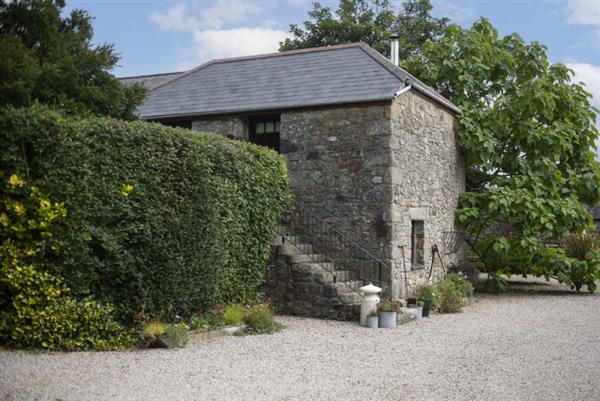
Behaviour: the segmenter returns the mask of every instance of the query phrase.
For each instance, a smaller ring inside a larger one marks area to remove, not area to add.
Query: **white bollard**
[[[371,283],[368,285],[364,286],[358,289],[363,294],[363,298],[361,304],[360,321],[360,325],[366,326],[367,317],[372,310],[376,309],[377,305],[380,300],[379,293],[383,290],[379,287],[375,286]]]

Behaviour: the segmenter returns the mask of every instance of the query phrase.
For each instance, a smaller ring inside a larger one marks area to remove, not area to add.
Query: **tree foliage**
[[[356,42],[363,41],[385,55],[389,55],[390,47],[390,36],[395,35],[399,37],[400,46],[400,60],[419,51],[425,40],[437,38],[442,32],[448,21],[446,18],[436,19],[429,14],[432,9],[429,0],[409,0],[402,3],[402,9],[398,14],[394,11],[389,0],[340,0],[338,9],[334,14],[330,7],[325,7],[317,2],[313,3],[313,7],[308,14],[310,19],[303,23],[303,27],[296,25],[290,25],[290,32],[294,36],[280,43],[280,51]]]
[[[27,106],[36,101],[56,106],[71,113],[103,115],[129,119],[134,118],[136,109],[143,99],[145,91],[139,86],[126,87],[109,73],[119,60],[112,44],[92,45],[93,30],[90,17],[85,11],[74,9],[67,18],[60,17],[65,5],[64,0],[32,0],[14,1],[0,0],[0,105]]]
[[[595,204],[600,197],[600,167],[593,150],[598,133],[595,123],[596,111],[590,104],[590,95],[581,84],[572,82],[573,72],[563,65],[549,63],[545,46],[536,42],[527,44],[517,33],[502,37],[486,19],[480,19],[468,30],[455,25],[449,27],[441,39],[426,42],[422,52],[413,56],[403,64],[411,72],[455,103],[463,112],[454,127],[466,156],[467,174],[467,191],[461,199],[458,219],[470,233],[469,244],[488,270],[506,269],[513,272],[526,273],[542,238],[559,238],[569,231],[580,231],[591,221],[586,206]]]

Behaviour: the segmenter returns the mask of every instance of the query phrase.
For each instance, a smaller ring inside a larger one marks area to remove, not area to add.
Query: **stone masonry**
[[[410,89],[390,102],[285,111],[280,112],[280,151],[286,159],[295,200],[317,213],[323,222],[328,222],[385,261],[391,268],[384,273],[384,297],[403,298],[410,294],[419,283],[427,278],[432,258],[432,246],[437,245],[445,264],[461,264],[461,252],[447,256],[444,252],[443,232],[458,230],[454,222],[454,216],[460,194],[464,189],[464,162],[453,135],[453,115]],[[243,139],[248,139],[247,115],[213,117],[194,121],[193,129],[218,133],[225,136]],[[422,221],[424,228],[423,266],[411,266],[411,225],[413,220]],[[442,272],[440,262],[435,260],[433,278],[438,278]],[[406,277],[403,273],[405,263],[407,272]]]

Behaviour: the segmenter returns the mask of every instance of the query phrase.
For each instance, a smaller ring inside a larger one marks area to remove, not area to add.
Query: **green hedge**
[[[20,174],[54,200],[63,202],[67,211],[66,228],[54,236],[62,250],[60,255],[44,262],[50,272],[61,277],[76,298],[82,299],[91,295],[101,302],[113,305],[120,320],[129,324],[140,314],[167,319],[175,314],[186,315],[214,303],[251,302],[258,298],[256,288],[263,279],[272,231],[290,199],[285,162],[276,152],[250,144],[231,141],[218,136],[143,122],[127,122],[104,118],[73,120],[40,105],[25,109],[7,109],[0,111],[0,171]]]

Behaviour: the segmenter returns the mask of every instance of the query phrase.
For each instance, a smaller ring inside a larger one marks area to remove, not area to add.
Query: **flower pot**
[[[423,305],[422,316],[424,317],[428,317],[430,313],[432,306],[432,301],[434,301],[430,298],[424,298],[423,301]]]
[[[418,319],[422,318],[423,314],[423,308],[422,306],[414,305],[409,305],[409,308],[414,309],[418,310],[417,311],[416,315],[417,319]]]
[[[382,328],[394,328],[396,327],[397,317],[397,312],[385,312],[381,311],[383,312],[379,312],[379,327]]]
[[[369,328],[375,329],[378,328],[379,323],[379,319],[378,316],[367,316],[367,321],[366,321],[368,329]]]

